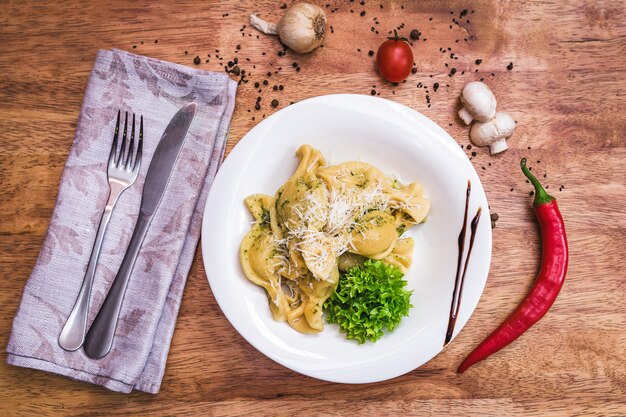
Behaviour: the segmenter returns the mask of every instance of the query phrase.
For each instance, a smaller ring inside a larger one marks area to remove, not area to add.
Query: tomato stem
[[[397,30],[394,29],[394,35],[393,37],[389,37],[386,39],[397,41],[403,41],[408,43],[408,39],[406,37],[402,37],[398,35]]]

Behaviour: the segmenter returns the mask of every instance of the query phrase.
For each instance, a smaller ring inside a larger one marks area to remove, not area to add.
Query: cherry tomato
[[[410,46],[405,38],[399,37],[396,32],[394,37],[391,37],[380,46],[377,52],[376,61],[380,75],[388,81],[397,83],[406,79],[409,75],[411,71],[413,62],[413,55]]]

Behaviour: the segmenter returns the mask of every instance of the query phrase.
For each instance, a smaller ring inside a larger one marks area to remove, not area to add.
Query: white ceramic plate
[[[491,231],[487,199],[477,174],[458,144],[439,126],[418,112],[392,101],[361,95],[327,95],[303,101],[277,112],[252,129],[229,154],[214,182],[204,212],[202,235],[202,251],[209,282],[216,300],[230,323],[254,347],[273,360],[297,372],[323,380],[345,383],[364,383],[380,381],[402,375],[420,366],[438,354],[443,348],[455,278],[458,249],[457,241],[463,219],[467,181],[472,183],[468,223],[480,205],[483,212],[464,284],[462,302],[454,336],[462,329],[478,303],[487,278],[491,255]],[[398,177],[402,182],[420,181],[432,205],[427,222],[412,228],[408,233],[416,242],[413,263],[405,278],[414,291],[411,299],[414,307],[398,328],[375,343],[358,344],[344,338],[336,325],[330,325],[319,335],[301,335],[285,323],[274,322],[271,315],[264,290],[248,281],[243,274],[238,257],[240,242],[251,226],[251,217],[243,203],[244,198],[257,192],[272,195],[288,179],[297,166],[296,149],[306,143],[320,149],[331,165],[350,160],[362,160]]]

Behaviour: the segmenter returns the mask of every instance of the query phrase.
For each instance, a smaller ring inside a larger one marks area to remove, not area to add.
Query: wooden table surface
[[[59,414],[126,415],[132,413],[182,415],[390,415],[626,415],[626,274],[623,266],[626,249],[626,76],[626,3],[617,1],[425,1],[405,2],[324,0],[331,27],[322,48],[309,55],[279,54],[279,41],[243,27],[250,11],[278,19],[282,1],[133,2],[122,1],[50,2],[0,1],[0,277],[0,345],[4,350],[21,293],[38,254],[52,212],[62,170],[72,139],[87,79],[98,48],[118,48],[191,66],[196,55],[202,59],[198,68],[219,71],[236,56],[250,81],[240,86],[229,138],[229,149],[260,120],[290,103],[326,93],[376,93],[414,108],[444,127],[461,145],[468,145],[468,130],[457,117],[459,91],[466,82],[483,78],[495,92],[500,109],[509,112],[518,123],[508,151],[494,158],[483,148],[467,151],[485,187],[492,211],[500,214],[494,234],[492,267],[483,297],[467,326],[451,346],[419,369],[387,382],[362,385],[340,385],[311,379],[280,366],[256,351],[232,328],[219,309],[208,286],[198,250],[185,291],[161,392],[156,396],[140,393],[125,395],[43,372],[0,365],[0,415]],[[463,357],[509,313],[525,294],[539,268],[540,245],[527,185],[519,169],[519,158],[525,155],[559,201],[567,227],[571,252],[569,276],[557,302],[545,318],[511,346],[460,376],[454,372]],[[419,28],[422,37],[413,46],[417,73],[396,87],[379,79],[367,51],[376,49],[389,31],[403,24],[401,34]],[[275,71],[260,95],[252,84],[265,80],[267,71]],[[262,110],[253,109],[257,95],[262,96]],[[277,109],[268,105],[273,98],[280,100]],[[274,85],[284,85],[284,90],[273,92]]]

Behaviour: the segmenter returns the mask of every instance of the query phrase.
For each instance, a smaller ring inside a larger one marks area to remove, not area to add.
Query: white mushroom
[[[470,131],[470,137],[472,142],[478,146],[489,146],[491,154],[496,154],[505,151],[508,147],[505,139],[511,136],[516,126],[515,121],[508,114],[501,112],[497,112],[492,120],[484,123],[474,123]]]
[[[496,99],[492,92],[486,84],[476,81],[466,83],[462,91],[461,100],[464,106],[458,113],[459,116],[468,126],[474,119],[480,122],[487,122],[493,118],[496,112]]]

